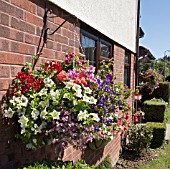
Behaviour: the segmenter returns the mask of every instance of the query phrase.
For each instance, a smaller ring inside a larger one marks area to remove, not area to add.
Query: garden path
[[[166,124],[166,133],[165,140],[170,140],[170,124]]]

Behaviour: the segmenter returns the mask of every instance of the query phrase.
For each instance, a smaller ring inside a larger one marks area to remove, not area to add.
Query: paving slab
[[[170,140],[170,124],[166,124],[166,133],[165,140]]]

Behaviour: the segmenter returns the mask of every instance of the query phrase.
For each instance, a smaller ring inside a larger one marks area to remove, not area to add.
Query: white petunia
[[[55,100],[58,99],[60,95],[60,94],[59,90],[53,91],[55,90],[51,90],[50,93],[51,96],[53,101],[57,101]]]
[[[49,100],[47,99],[47,100],[42,101],[38,104],[43,108],[50,106],[49,105]]]
[[[51,115],[53,119],[55,119],[59,120],[60,119],[59,115],[60,117],[60,112],[59,112],[55,110],[54,110],[49,114]]]
[[[48,113],[46,110],[46,108],[41,112],[40,117],[44,119],[45,119],[45,118]]]
[[[65,82],[65,86],[66,84],[65,88],[69,89],[73,87],[74,83],[71,81],[69,82]]]
[[[89,100],[90,98],[86,95],[83,96],[83,101],[88,102],[89,102]]]
[[[24,134],[26,130],[24,129],[26,128],[22,129],[21,130],[21,134]]]
[[[74,99],[73,102],[73,104],[74,106],[78,104],[77,102],[78,101]]]
[[[90,113],[89,116],[92,116],[92,120],[97,121],[97,122],[101,119],[97,116],[99,115],[95,113]]]
[[[92,95],[89,99],[89,103],[92,104],[96,104],[97,100],[98,99],[95,99]]]
[[[28,98],[23,95],[20,97],[20,105],[24,107],[27,107],[28,103]]]
[[[27,144],[26,143],[26,148],[31,149],[36,149],[36,147],[31,143]]]
[[[85,91],[84,89],[85,93],[86,94],[91,94],[92,92],[92,90],[88,87],[84,87]]]
[[[20,124],[21,128],[26,128],[27,126],[27,124],[29,120],[26,116],[24,116],[24,115],[20,117],[18,121],[21,125]]]
[[[63,96],[63,98],[65,98],[69,99],[70,94],[69,93],[65,93]]]
[[[75,96],[80,97],[78,98],[82,98],[82,90],[80,89],[78,89],[75,94]]]
[[[19,116],[24,115],[25,115],[26,109],[27,108],[21,108],[23,109],[18,109],[17,111]]]
[[[78,121],[86,120],[88,118],[88,114],[87,110],[83,110],[85,111],[80,111],[80,112],[77,117],[78,117]]]
[[[33,142],[36,146],[37,144],[37,139],[33,139]]]
[[[31,113],[31,117],[35,120],[37,119],[39,114],[40,114],[38,110],[34,108],[33,109]]]
[[[82,88],[81,87],[81,86],[77,84],[74,84],[72,88],[72,89],[76,91]]]
[[[14,111],[10,108],[7,109],[9,110],[4,110],[5,114],[3,115],[8,118],[12,118],[14,113]]]
[[[14,97],[10,100],[8,101],[14,105],[12,106],[16,106],[16,104],[20,101],[18,100],[17,102],[16,96],[12,96]]]
[[[30,129],[34,132],[35,136],[37,133],[41,133],[41,128],[35,123],[33,127]]]
[[[43,81],[45,85],[45,87],[47,87],[51,88],[54,84],[53,80],[52,79],[48,77],[49,78],[44,79]]]
[[[48,89],[44,88],[43,89],[42,88],[38,94],[39,96],[46,95],[47,94],[47,90]]]

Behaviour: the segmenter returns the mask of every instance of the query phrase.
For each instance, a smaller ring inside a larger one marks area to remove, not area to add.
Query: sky
[[[156,59],[157,58],[163,58],[165,52],[165,55],[170,56],[170,52],[165,50],[170,50],[170,0],[139,0],[141,1],[140,8],[140,25],[145,34],[143,38],[140,39],[139,44],[143,46],[150,50],[150,51]]]

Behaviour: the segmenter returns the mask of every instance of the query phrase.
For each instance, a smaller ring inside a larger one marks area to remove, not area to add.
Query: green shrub
[[[43,160],[45,161],[37,162],[27,162],[24,167],[20,168],[21,169],[72,169],[73,167],[73,163],[69,161],[65,162],[61,161],[57,160],[59,161],[49,161]]]
[[[166,102],[170,104],[170,82],[161,82],[159,86],[160,87],[156,89],[153,93],[153,97],[157,98],[161,98]]]
[[[161,99],[157,99],[153,98],[155,99],[148,100],[147,99],[144,103],[145,121],[148,122],[163,122],[165,117],[165,112],[167,104],[166,102],[165,102]]]
[[[165,139],[166,128],[166,124],[164,123],[150,122],[145,123],[152,128],[152,130],[153,138],[152,138],[150,147],[152,148],[156,148],[160,147],[163,143]]]
[[[113,168],[111,162],[110,156],[109,155],[94,169],[112,169]]]
[[[33,162],[25,164],[25,166],[19,169],[93,169],[96,167],[92,166],[91,166],[84,161],[82,160],[81,160],[77,162],[73,165],[73,162],[69,161],[64,162],[62,161],[47,161],[37,162]]]
[[[76,169],[93,169],[96,167],[92,166],[91,166],[84,161],[85,160],[81,160],[77,162],[76,162],[73,168]]]
[[[126,150],[130,150],[134,151],[139,154],[143,151],[142,150],[149,148],[152,138],[152,131],[150,127],[146,125],[142,125],[144,124],[140,125],[132,125],[128,130],[125,136],[123,144],[123,149]]]

